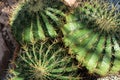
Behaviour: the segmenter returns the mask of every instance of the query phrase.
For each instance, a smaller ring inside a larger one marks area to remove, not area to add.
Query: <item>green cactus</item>
[[[66,53],[67,51],[61,46],[60,45],[61,43],[56,40],[57,41],[49,42],[48,41],[42,42],[38,41],[32,42],[28,44],[24,44],[22,45],[22,49],[21,49],[19,57],[17,61],[18,68],[16,69],[20,70],[20,75],[24,77],[25,79],[26,80],[80,80],[79,76],[77,75],[79,74],[76,74],[77,69],[78,69],[76,65],[70,61],[72,60]]]
[[[20,75],[19,71],[16,70],[11,67],[10,68],[10,64],[9,67],[6,73],[6,77],[5,75],[4,80],[24,80],[24,78],[20,76]]]
[[[73,13],[69,14],[66,15],[66,24],[61,28],[64,35],[63,42],[64,40],[65,45],[69,47],[69,53],[72,54],[76,55],[76,59],[84,66],[88,69],[90,73],[96,73],[103,76],[107,75],[109,73],[118,73],[120,70],[120,38],[119,40],[120,32],[120,18],[119,20],[120,15],[119,13],[115,13],[116,9],[114,6],[111,6],[111,8],[107,2],[103,2],[100,0],[88,0],[84,2],[79,2],[81,3],[80,5]]]
[[[30,41],[32,38],[32,36],[37,39],[42,40],[46,39],[46,37],[48,37],[52,38],[57,37],[60,31],[59,30],[59,25],[60,27],[62,23],[61,19],[64,17],[64,13],[60,10],[58,6],[63,4],[60,1],[52,0],[26,0],[28,1],[23,2],[25,1],[19,2],[19,3],[15,9],[16,10],[13,10],[10,20],[10,23],[12,27],[12,31],[18,41],[25,41],[30,42]],[[59,2],[59,5],[58,3]]]

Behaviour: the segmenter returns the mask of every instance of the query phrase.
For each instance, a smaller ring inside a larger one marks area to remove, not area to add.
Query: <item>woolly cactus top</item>
[[[36,12],[42,10],[43,10],[43,9],[46,5],[45,4],[46,0],[27,0],[26,4],[28,5],[27,8],[30,12]]]
[[[26,6],[27,4],[26,9],[27,10],[30,12],[36,12],[41,11],[48,7],[53,7],[55,3],[59,2],[59,0],[55,1],[57,0],[28,0],[24,1],[24,2]],[[57,4],[56,3],[56,5],[57,5]]]

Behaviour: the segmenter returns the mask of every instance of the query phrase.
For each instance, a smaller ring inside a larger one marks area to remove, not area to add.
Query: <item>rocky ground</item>
[[[10,6],[14,6],[15,2],[14,0],[1,0],[0,3],[0,80],[1,80],[4,75],[6,74],[5,71],[8,67],[8,62],[9,64],[11,59],[12,61],[14,51],[16,47],[16,43],[17,44],[13,37],[11,33],[11,29],[10,29],[8,17],[11,15],[9,15],[11,11],[13,8]]]

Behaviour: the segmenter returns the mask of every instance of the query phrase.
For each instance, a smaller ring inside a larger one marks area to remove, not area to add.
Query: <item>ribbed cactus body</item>
[[[32,42],[28,44],[22,44],[22,48],[18,59],[17,62],[17,67],[18,65],[17,69],[19,70],[20,74],[24,79],[25,77],[25,80],[79,80],[81,79],[77,76],[76,72],[78,68],[77,67],[72,61],[72,59],[66,54],[66,50],[61,46],[59,45],[62,44],[57,41],[49,42],[51,41],[42,42],[38,41],[36,42]]]
[[[52,38],[57,37],[59,32],[58,30],[62,23],[60,19],[64,16],[64,13],[60,10],[54,7],[53,6],[55,5],[50,6],[51,3],[52,5],[52,1],[54,5],[56,1],[52,0],[51,2],[46,0],[36,0],[34,3],[34,0],[27,0],[29,1],[20,3],[20,8],[15,8],[17,9],[13,11],[13,14],[10,20],[13,32],[13,33],[17,39],[17,40],[22,41],[26,41],[28,42],[32,40],[32,36],[33,37],[36,39],[43,40],[47,38],[45,37],[50,37]],[[42,1],[44,2],[39,2]]]
[[[108,3],[101,5],[98,0],[93,1],[91,0],[81,3],[81,4],[80,8],[79,6],[77,11],[76,9],[76,12],[66,15],[66,23],[62,29],[64,36],[63,40],[66,46],[68,46],[70,54],[72,54],[76,55],[76,59],[81,63],[88,69],[90,73],[96,73],[104,76],[105,75],[108,73],[116,73],[120,71],[120,43],[119,43],[120,41],[118,37],[119,36],[120,36],[119,32],[120,28],[119,23],[119,14],[115,14],[113,8],[109,9],[109,7],[105,7],[108,5],[104,5]]]

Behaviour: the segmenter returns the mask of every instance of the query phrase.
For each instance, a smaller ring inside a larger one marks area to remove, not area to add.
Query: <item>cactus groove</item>
[[[63,40],[65,44],[65,45],[69,47],[69,53],[72,54],[76,55],[76,59],[84,66],[88,69],[90,73],[96,73],[103,76],[107,75],[109,73],[118,73],[120,70],[120,38],[119,40],[120,34],[120,18],[119,20],[120,14],[118,13],[117,15],[115,12],[116,8],[114,6],[110,7],[109,8],[109,4],[106,2],[104,2],[104,4],[99,0],[88,0],[84,2],[81,2],[80,6],[72,13],[66,15],[66,24],[61,28],[63,32],[64,36]]]

